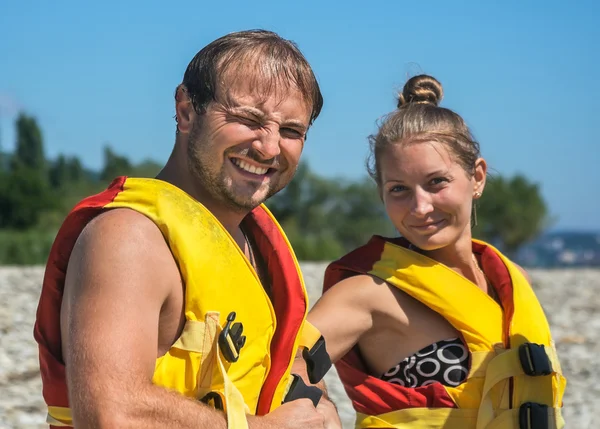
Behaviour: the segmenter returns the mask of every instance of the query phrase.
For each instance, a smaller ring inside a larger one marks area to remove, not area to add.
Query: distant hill
[[[523,247],[518,253],[515,259],[519,263],[525,266],[532,267],[600,267],[600,232],[572,232],[565,231],[548,233],[542,236],[534,242]]]

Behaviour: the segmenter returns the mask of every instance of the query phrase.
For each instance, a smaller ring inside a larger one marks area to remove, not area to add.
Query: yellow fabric
[[[299,347],[308,349],[310,350],[314,346],[321,336],[321,332],[313,325],[309,322],[305,320],[301,334],[299,343]]]
[[[219,313],[207,313],[204,329],[210,333],[205,337],[212,337],[214,342],[211,347],[206,341],[203,345],[204,349],[200,353],[207,354],[216,351],[216,360],[218,364],[218,369],[223,380],[224,386],[223,392],[225,409],[227,417],[228,427],[238,429],[248,429],[248,424],[246,418],[246,413],[250,411],[245,403],[243,395],[241,393],[231,381],[228,376],[221,355],[218,350],[218,346],[216,341],[222,329],[219,323]]]
[[[207,356],[217,363],[217,367],[224,381],[223,399],[226,406],[225,411],[227,415],[228,427],[238,429],[247,429],[246,413],[249,411],[240,392],[231,381],[228,376],[216,342],[222,328],[219,324],[219,314],[213,312],[206,315],[205,322],[193,321],[187,324],[184,333],[173,347]],[[57,426],[66,427],[72,427],[72,416],[69,408],[61,407],[48,407],[47,423]]]
[[[407,409],[376,416],[361,416],[357,422],[357,427],[398,427],[433,428],[519,428],[511,423],[518,415],[519,408],[523,403],[530,402],[548,405],[556,429],[564,427],[560,410],[566,382],[562,374],[545,315],[531,287],[519,269],[496,249],[482,242],[473,240],[478,243],[486,245],[499,255],[509,272],[512,281],[514,313],[507,338],[502,307],[473,283],[446,266],[423,255],[389,242],[385,244],[381,257],[368,274],[375,276],[398,288],[443,316],[463,337],[471,355],[471,370],[467,377],[467,381],[456,387],[445,386],[447,392],[457,405],[459,409]],[[552,363],[553,374],[545,376],[529,376],[524,373],[519,360],[518,347],[527,342],[543,345]],[[512,396],[509,380],[513,380]]]
[[[444,408],[412,408],[402,410],[379,415],[380,416],[368,416],[357,412],[357,417],[356,428],[388,428],[411,429],[439,428],[450,429],[462,429],[471,427],[476,423],[477,417],[477,410],[468,409],[464,410],[460,409]]]
[[[494,418],[494,408],[489,396],[494,386],[512,377],[519,376],[524,376],[530,378],[537,378],[525,376],[519,357],[519,349],[510,349],[498,355],[488,363],[479,413],[477,424],[477,429],[485,429]],[[551,362],[554,372],[560,373],[560,368],[558,365],[558,359],[553,348],[549,347],[544,347],[545,351]],[[548,406],[554,407],[553,403],[551,402]],[[535,402],[540,402],[537,398]]]
[[[180,189],[160,180],[150,179],[127,178],[122,190],[105,209],[129,208],[147,216],[159,227],[177,263],[185,286],[185,324],[181,336],[166,354],[157,359],[153,379],[154,384],[200,400],[208,393],[215,392],[223,397],[229,428],[247,428],[245,414],[255,414],[262,387],[271,367],[270,347],[277,323],[274,308],[253,267],[225,228],[206,208]],[[246,340],[238,361],[233,364],[223,358],[217,343],[218,334],[226,323],[230,312],[236,312],[235,322],[241,322]],[[300,340],[301,328],[289,357],[288,368],[280,379],[271,403],[271,410],[281,404],[290,380],[290,372]],[[308,310],[308,299],[298,263],[290,249],[302,288],[306,308],[304,318]],[[49,412],[49,419],[61,421],[67,415],[57,408]],[[287,238],[269,211],[262,205],[288,246]]]
[[[48,406],[48,412],[46,420],[48,424],[60,427],[72,427],[72,417],[71,410],[66,407]]]
[[[477,419],[477,410],[469,409],[434,408],[412,408],[384,414],[377,416],[367,416],[358,412],[357,417],[356,428],[383,428],[406,429],[463,429],[475,426]],[[519,428],[519,409],[513,409],[505,411],[485,429],[506,429]],[[562,428],[556,423],[563,421],[561,408],[548,408],[549,425],[547,429],[557,429]]]

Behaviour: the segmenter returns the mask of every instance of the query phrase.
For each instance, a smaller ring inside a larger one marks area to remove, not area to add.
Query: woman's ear
[[[473,197],[476,199],[480,198],[483,193],[485,187],[487,174],[487,165],[486,161],[482,158],[478,158],[475,163],[475,166],[473,178],[474,185],[473,190]]]

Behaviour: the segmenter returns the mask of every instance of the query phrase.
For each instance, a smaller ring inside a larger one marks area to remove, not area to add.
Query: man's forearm
[[[341,422],[335,405],[328,395],[327,387],[324,379],[313,385],[322,390],[323,394],[317,408],[325,418],[325,427],[329,429],[339,428],[341,429]],[[292,373],[296,374],[302,377],[302,378],[307,385],[312,385],[309,379],[305,360],[304,360],[299,352],[296,356],[292,369]]]
[[[324,417],[325,423],[325,428],[329,429],[342,428],[341,421],[337,408],[335,404],[331,399],[328,394],[327,387],[325,382],[326,381],[322,380],[315,385],[323,391],[323,395],[317,407],[317,408],[321,413]]]
[[[92,428],[108,428],[121,427],[126,428],[159,428],[198,429],[202,428],[221,429],[227,429],[227,422],[224,414],[198,401],[167,390],[158,386],[150,385],[124,396],[116,395],[108,399],[94,403],[85,400],[79,401],[80,406],[73,406],[74,425],[75,429]]]

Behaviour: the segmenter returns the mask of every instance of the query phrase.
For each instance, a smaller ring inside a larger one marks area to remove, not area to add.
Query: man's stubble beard
[[[202,149],[207,147],[208,143],[202,140],[202,135],[198,121],[193,125],[188,138],[187,153],[188,163],[188,167],[195,178],[200,188],[214,200],[222,204],[232,211],[239,213],[246,213],[252,210],[284,188],[287,184],[281,185],[281,178],[275,183],[271,183],[265,197],[258,201],[253,201],[252,196],[244,197],[235,191],[232,178],[227,176],[225,172],[225,163],[230,162],[227,157],[228,151],[223,154],[223,162],[219,171],[211,171],[210,165],[219,165],[221,161],[212,156],[206,156]]]

